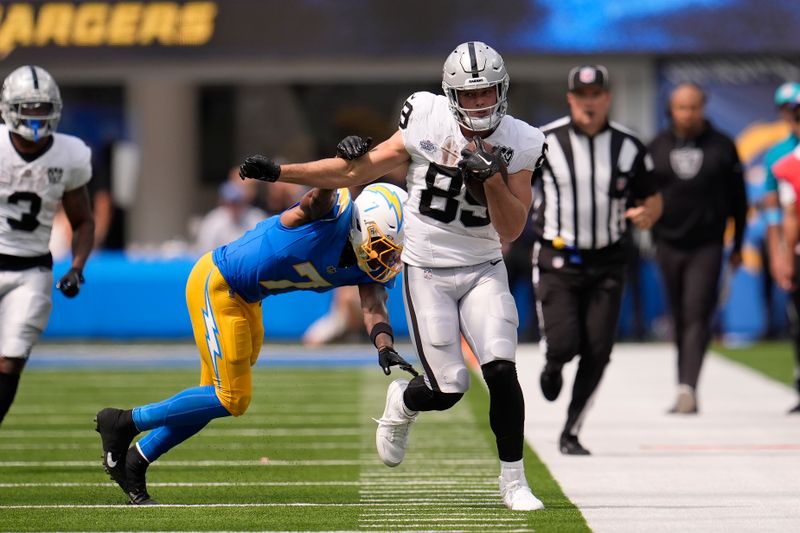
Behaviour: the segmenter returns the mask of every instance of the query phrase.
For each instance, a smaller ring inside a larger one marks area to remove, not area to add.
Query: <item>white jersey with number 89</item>
[[[464,137],[449,108],[447,97],[418,91],[405,102],[400,115],[399,127],[411,160],[406,179],[409,198],[405,205],[407,222],[402,260],[408,264],[425,267],[447,267],[472,265],[501,258],[500,240],[488,216],[488,209],[467,196],[462,177],[457,167],[461,151],[471,140]],[[534,170],[542,155],[544,136],[539,130],[522,121],[506,115],[492,134],[484,139],[491,145],[507,147],[504,158],[510,175],[525,169]]]
[[[68,134],[53,133],[53,142],[49,149],[34,160],[29,162],[22,158],[12,144],[7,127],[0,124],[0,254],[24,257],[37,256],[47,254],[54,217],[64,192],[75,189],[86,184],[91,178],[91,150],[82,140]]]

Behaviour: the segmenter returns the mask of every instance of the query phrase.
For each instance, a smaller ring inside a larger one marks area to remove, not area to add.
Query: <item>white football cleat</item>
[[[544,509],[544,505],[532,492],[524,478],[524,477],[511,480],[504,479],[503,475],[499,476],[500,493],[504,503],[511,511],[532,511]]]
[[[417,414],[409,416],[404,408],[403,401],[403,394],[409,383],[407,379],[399,379],[392,382],[388,387],[385,408],[382,418],[375,421],[379,423],[376,433],[376,446],[380,457],[386,466],[395,467],[404,460],[411,424],[415,421]]]

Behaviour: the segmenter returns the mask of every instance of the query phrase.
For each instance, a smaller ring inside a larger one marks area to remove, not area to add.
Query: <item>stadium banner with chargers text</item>
[[[11,59],[18,63],[33,62],[45,52],[49,61],[78,61],[101,62],[199,60],[235,58],[369,58],[429,56],[465,40],[481,39],[509,54],[625,53],[629,54],[794,53],[800,28],[800,11],[795,0],[708,0],[701,2],[686,0],[611,0],[597,4],[580,0],[503,0],[491,6],[482,0],[439,1],[415,0],[394,1],[382,0],[244,0],[118,1],[4,0],[0,5],[0,60]]]

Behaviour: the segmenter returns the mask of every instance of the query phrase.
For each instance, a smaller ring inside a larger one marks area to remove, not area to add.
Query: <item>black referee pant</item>
[[[601,380],[615,341],[625,279],[625,245],[618,244],[601,250],[578,254],[556,249],[543,245],[538,249],[534,278],[541,332],[545,343],[545,353],[548,364],[562,366],[580,354],[580,358],[564,430],[564,434],[577,435],[590,400]]]
[[[674,325],[674,338],[678,353],[678,384],[691,386],[696,389],[705,354],[712,336],[712,319],[718,301],[719,291],[718,285],[720,276],[723,247],[721,243],[712,243],[688,249],[678,248],[664,241],[658,240],[656,251],[656,257],[663,278]]]

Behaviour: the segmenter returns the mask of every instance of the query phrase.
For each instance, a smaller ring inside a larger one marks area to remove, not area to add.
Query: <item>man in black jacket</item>
[[[729,218],[733,218],[735,225],[734,243],[728,261],[732,270],[741,264],[741,249],[747,206],[742,167],[733,141],[713,127],[704,117],[705,94],[699,86],[688,82],[677,86],[671,94],[669,105],[671,125],[654,139],[649,147],[654,163],[654,170],[664,201],[663,215],[653,228],[657,249],[656,256],[663,276],[674,325],[674,336],[678,351],[678,397],[670,413],[688,414],[697,413],[696,388],[704,356],[711,338],[711,323],[719,295],[718,285],[723,254],[723,235]]]

